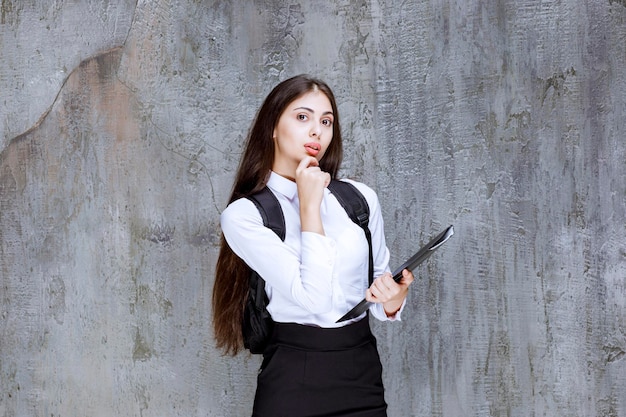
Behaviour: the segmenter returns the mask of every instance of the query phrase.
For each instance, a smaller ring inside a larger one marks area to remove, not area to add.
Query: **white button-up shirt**
[[[266,281],[266,289],[269,299],[268,309],[274,321],[296,323],[330,328],[344,326],[352,321],[335,322],[363,299],[368,285],[368,243],[362,228],[351,220],[344,209],[327,188],[320,209],[325,235],[301,231],[298,196],[296,183],[272,172],[267,185],[276,196],[284,213],[286,228],[286,236],[284,242],[271,230],[264,226],[257,207],[245,197],[231,203],[221,214],[221,224],[223,233],[231,249]],[[383,221],[377,196],[373,190],[362,183],[350,181],[365,197],[370,208],[369,227],[371,232],[375,278],[388,270],[389,254],[385,241]],[[380,320],[389,320],[380,304],[374,304],[370,309],[373,315]],[[399,320],[401,312],[397,312],[393,320]]]

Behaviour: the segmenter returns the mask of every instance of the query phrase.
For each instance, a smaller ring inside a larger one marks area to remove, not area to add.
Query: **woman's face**
[[[319,161],[324,155],[333,137],[333,127],[334,117],[331,104],[327,96],[320,91],[311,91],[292,101],[283,111],[273,132],[275,151],[273,166],[272,170],[286,177],[295,178],[296,168],[302,159],[308,156],[313,156]]]

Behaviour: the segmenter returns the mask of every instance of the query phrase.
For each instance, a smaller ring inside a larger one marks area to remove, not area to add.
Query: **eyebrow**
[[[305,107],[296,107],[298,108],[294,108],[293,111],[300,110],[305,110],[311,113],[315,113],[315,111],[309,108]],[[329,114],[334,116],[333,112],[331,111],[327,111],[322,114],[323,115],[327,115]]]

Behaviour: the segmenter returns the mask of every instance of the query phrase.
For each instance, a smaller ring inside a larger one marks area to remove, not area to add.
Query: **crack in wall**
[[[55,95],[50,106],[46,109],[35,123],[25,131],[8,140],[6,146],[10,145],[10,142],[17,141],[35,131],[43,122],[50,113],[59,99],[68,81],[85,63],[98,58],[124,49],[132,31],[135,22],[139,0],[136,0],[132,13],[131,22],[128,30],[121,45],[115,46],[103,51],[82,59],[76,67],[64,78]],[[7,12],[19,12],[19,9],[14,10],[13,2],[10,0],[2,0],[0,18],[2,24],[5,24]]]

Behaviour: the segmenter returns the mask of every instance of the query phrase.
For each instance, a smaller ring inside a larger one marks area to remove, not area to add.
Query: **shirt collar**
[[[275,172],[271,171],[270,176],[267,183],[267,186],[274,191],[283,195],[290,200],[293,201],[297,195],[297,186],[295,182],[281,176]]]

